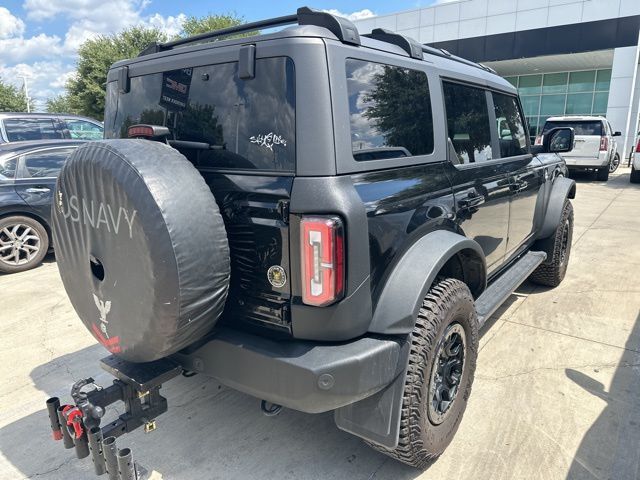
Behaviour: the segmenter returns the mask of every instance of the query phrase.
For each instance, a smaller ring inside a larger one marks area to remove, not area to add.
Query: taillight
[[[303,284],[302,293],[303,302],[308,305],[323,306],[334,302],[342,297],[344,290],[344,235],[342,221],[337,217],[304,217],[301,221],[301,248],[302,280]]]
[[[601,138],[600,145],[600,151],[606,151],[608,148],[608,139],[606,136],[602,136]]]
[[[537,136],[535,140],[535,145],[542,145],[542,136]]]
[[[636,152],[640,153],[640,139],[639,137],[636,147]]]

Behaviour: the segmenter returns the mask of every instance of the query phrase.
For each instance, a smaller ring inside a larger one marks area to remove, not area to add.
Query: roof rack
[[[381,28],[375,28],[370,34],[366,34],[362,36],[399,46],[401,48],[410,55],[410,57],[422,60],[423,58],[423,45],[412,38]]]
[[[204,40],[217,39],[231,35],[254,32],[260,29],[270,28],[292,24],[321,26],[328,29],[342,42],[356,45],[360,45],[360,37],[357,29],[353,23],[347,19],[307,7],[297,8],[296,14],[243,24],[201,34],[169,42],[162,43],[154,42],[144,49],[138,56],[142,56],[172,49],[176,47],[197,42]]]
[[[422,45],[422,52],[430,54],[455,61],[487,71],[491,73],[497,73],[493,69],[482,64],[471,61],[464,58],[453,55],[445,49],[441,49],[432,47],[426,45]]]

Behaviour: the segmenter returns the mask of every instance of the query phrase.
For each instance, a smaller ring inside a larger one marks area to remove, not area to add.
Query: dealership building
[[[356,21],[359,31],[366,34],[375,28],[388,29],[411,37],[424,44],[444,49],[453,54],[490,66],[518,88],[532,138],[539,133],[547,117],[558,115],[583,114],[605,115],[615,129],[623,132],[617,147],[624,158],[628,157],[638,129],[639,114],[640,76],[638,71],[640,36],[640,0],[461,0]]]

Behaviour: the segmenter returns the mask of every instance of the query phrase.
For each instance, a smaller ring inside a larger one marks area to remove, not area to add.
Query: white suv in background
[[[544,135],[550,130],[557,127],[570,127],[574,129],[575,135],[575,144],[572,151],[562,155],[565,160],[569,170],[597,170],[597,180],[607,181],[610,173],[617,169],[620,163],[620,156],[617,150],[617,144],[614,138],[622,134],[618,131],[614,131],[605,117],[599,116],[561,116],[548,118],[542,130],[542,136],[536,139],[536,144],[542,144]]]
[[[640,132],[638,132],[638,136],[636,138],[635,146],[632,155],[632,159],[630,179],[631,183],[640,183]]]

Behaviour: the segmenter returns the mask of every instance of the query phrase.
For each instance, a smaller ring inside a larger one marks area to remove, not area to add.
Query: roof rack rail
[[[458,56],[452,54],[444,49],[436,48],[425,45],[422,45],[422,52],[430,54],[455,61],[487,71],[496,74],[495,70],[480,63],[477,63]]]
[[[296,24],[301,25],[313,25],[328,28],[341,42],[360,45],[360,37],[357,29],[353,23],[347,19],[307,7],[297,8],[297,14],[278,17],[239,25],[204,33],[186,38],[163,43],[154,42],[144,49],[138,56],[142,56],[172,49],[176,47],[204,40],[217,39],[231,35],[254,32],[260,29]]]
[[[423,58],[423,45],[412,38],[381,28],[375,28],[370,34],[366,34],[362,36],[389,43],[390,43],[398,46],[408,53],[410,57],[422,60]]]

